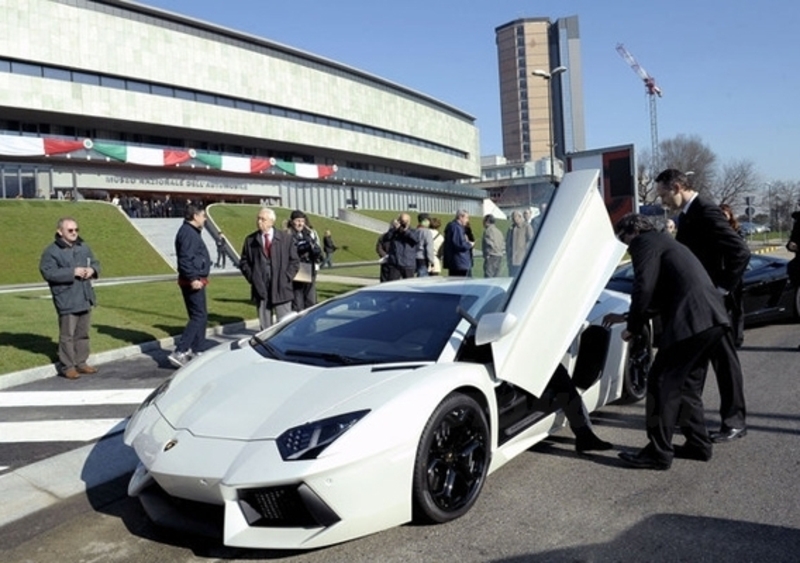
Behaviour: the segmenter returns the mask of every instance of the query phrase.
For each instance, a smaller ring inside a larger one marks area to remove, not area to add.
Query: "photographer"
[[[385,240],[388,249],[386,261],[388,281],[415,277],[416,269],[416,254],[420,239],[419,231],[410,227],[411,219],[409,213],[401,213],[397,219],[397,226],[386,233]]]
[[[300,259],[300,270],[292,283],[294,295],[292,309],[298,312],[316,304],[316,290],[315,285],[317,270],[317,265],[321,262],[322,253],[319,243],[318,235],[308,223],[306,215],[301,210],[294,210],[291,214],[288,228]]]

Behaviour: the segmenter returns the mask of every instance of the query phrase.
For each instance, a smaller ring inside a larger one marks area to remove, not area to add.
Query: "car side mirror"
[[[482,316],[478,322],[475,335],[475,342],[478,346],[489,343],[496,342],[513,330],[517,323],[517,318],[513,314],[506,312],[498,312],[494,313],[488,313]]]

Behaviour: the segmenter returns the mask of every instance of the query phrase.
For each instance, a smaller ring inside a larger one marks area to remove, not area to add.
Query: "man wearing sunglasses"
[[[89,355],[89,333],[91,309],[96,303],[96,298],[91,281],[99,277],[100,265],[89,247],[80,236],[77,222],[72,217],[65,217],[58,220],[55,240],[44,251],[40,260],[40,272],[49,285],[59,322],[59,335],[58,354],[60,375],[69,379],[77,379],[82,374],[93,374],[99,370],[87,363]]]

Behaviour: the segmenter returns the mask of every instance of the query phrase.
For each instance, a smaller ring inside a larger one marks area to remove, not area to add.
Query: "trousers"
[[[80,313],[59,315],[59,322],[58,360],[64,370],[85,365],[90,352],[89,341],[89,334],[91,310]]]
[[[201,351],[205,338],[205,334],[208,316],[207,312],[206,291],[205,287],[199,290],[194,290],[190,287],[186,286],[181,286],[182,294],[185,306],[189,319],[181,337],[179,343],[176,347],[176,352],[181,353],[185,353],[191,351],[197,352]]]

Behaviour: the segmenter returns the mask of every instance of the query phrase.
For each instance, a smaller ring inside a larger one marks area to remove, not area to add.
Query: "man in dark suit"
[[[656,177],[656,189],[664,204],[680,212],[676,240],[688,247],[701,263],[721,295],[727,295],[739,285],[750,258],[750,253],[746,243],[733,229],[718,206],[698,194],[690,187],[687,177],[677,169],[667,169]],[[745,407],[742,372],[733,334],[727,332],[712,355],[711,362],[715,372],[720,394],[720,408],[721,426],[719,431],[710,433],[713,442],[725,442],[746,436]]]
[[[702,397],[705,375],[711,354],[726,333],[730,333],[730,323],[722,298],[699,261],[685,246],[678,243],[667,233],[657,231],[652,223],[643,215],[629,213],[616,224],[617,237],[628,246],[634,272],[634,284],[629,312],[625,315],[609,314],[604,319],[604,326],[626,321],[627,325],[621,336],[627,341],[641,332],[651,316],[659,313],[662,324],[662,333],[659,348],[648,376],[648,391],[646,403],[646,427],[649,444],[637,453],[620,452],[620,458],[634,468],[668,470],[674,457],[708,461],[712,454],[712,443],[705,424]],[[677,423],[686,439],[685,445],[672,447],[672,436]]]
[[[292,281],[299,268],[299,256],[291,234],[274,228],[276,217],[272,208],[260,208],[257,218],[257,230],[246,237],[243,245],[239,267],[251,287],[251,298],[256,304],[261,330],[272,325],[273,310],[278,322],[291,313],[294,294]]]

